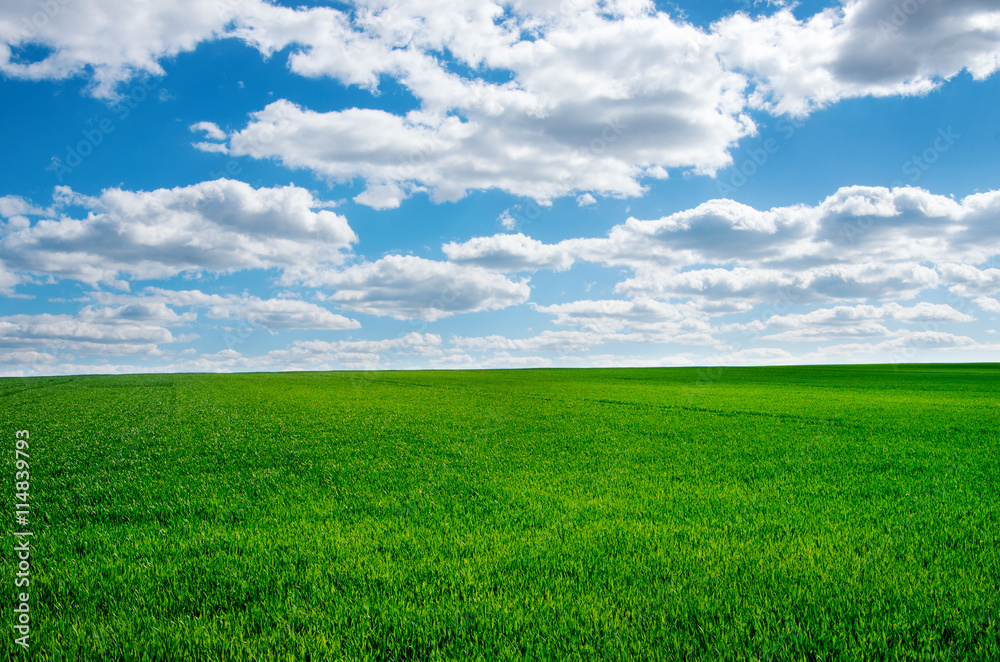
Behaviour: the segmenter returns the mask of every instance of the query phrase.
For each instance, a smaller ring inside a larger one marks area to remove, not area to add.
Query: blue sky
[[[997,360],[1000,307],[1000,9],[987,0],[848,0],[844,2],[672,2],[564,0],[494,3],[478,0],[275,3],[262,0],[144,1],[17,0],[0,7],[0,139],[0,374],[641,365],[724,365]]]

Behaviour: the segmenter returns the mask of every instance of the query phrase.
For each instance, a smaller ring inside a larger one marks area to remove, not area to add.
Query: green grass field
[[[15,602],[14,430],[30,430],[31,648],[26,656],[9,626],[0,644],[3,659],[76,660],[999,660],[1000,655],[1000,364],[726,369],[646,369],[116,376],[0,380],[6,540],[1,558],[9,605]]]

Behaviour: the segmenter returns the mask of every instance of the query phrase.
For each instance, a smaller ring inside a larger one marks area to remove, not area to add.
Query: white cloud
[[[778,348],[746,348],[727,352],[710,357],[705,361],[704,365],[717,366],[762,365],[775,364],[779,365],[799,362],[797,357],[785,350]]]
[[[114,97],[120,84],[140,75],[163,75],[160,60],[195,48],[199,43],[224,35],[226,24],[261,4],[256,0],[225,0],[217,2],[182,0],[166,3],[155,0],[91,0],[78,2],[67,0],[6,0],[0,7],[0,71],[7,76],[33,80],[62,79],[74,76],[87,76],[91,81],[93,95],[106,98]],[[16,49],[29,44],[43,45],[51,51],[41,60],[24,62],[19,58]]]
[[[199,150],[212,153],[229,154],[229,149],[227,145],[222,143],[213,143],[202,141],[192,143],[192,146]]]
[[[15,286],[22,282],[22,278],[11,272],[6,269],[2,261],[0,261],[0,293],[10,297],[14,292]]]
[[[360,322],[335,313],[319,305],[297,299],[285,298],[262,299],[257,296],[225,294],[209,294],[196,290],[170,290],[159,288],[147,288],[141,296],[134,296],[97,292],[93,294],[96,301],[106,306],[117,306],[106,310],[165,310],[177,318],[189,323],[196,317],[195,313],[187,313],[179,318],[170,307],[192,307],[205,310],[205,314],[209,319],[242,321],[253,327],[261,327],[272,331],[284,329],[317,330],[343,330],[360,328]],[[165,325],[175,321],[166,314],[161,314],[157,321]]]
[[[258,0],[195,1],[93,0],[86,2],[13,0],[0,7],[0,69],[5,75],[36,80],[86,76],[97,96],[112,98],[121,84],[137,76],[162,76],[160,61],[219,38],[240,39],[267,57],[287,48],[289,70],[304,77],[326,76],[376,92],[381,76],[393,77],[415,97],[418,107],[401,115],[365,107],[318,113],[281,99],[254,114],[246,128],[228,135],[208,120],[192,126],[211,140],[197,143],[199,149],[277,160],[336,181],[363,179],[368,187],[355,200],[380,209],[392,208],[417,191],[427,191],[434,201],[457,200],[469,191],[497,189],[545,203],[560,196],[636,196],[644,192],[644,180],[666,177],[670,169],[709,174],[732,163],[731,148],[756,130],[747,107],[802,114],[844,98],[925,93],[965,69],[980,80],[1000,67],[1000,11],[991,0],[919,0],[911,13],[894,0],[850,0],[799,21],[790,8],[755,17],[736,12],[704,30],[675,18],[642,0],[519,3],[359,0],[342,11],[328,7],[280,7]],[[18,49],[31,43],[50,49],[39,61],[23,61]]]
[[[711,268],[680,272],[657,272],[645,269],[635,277],[623,281],[616,287],[617,291],[635,296],[645,295],[674,298],[690,297],[697,302],[742,299],[752,302],[775,301],[802,303],[814,303],[849,300],[911,299],[925,289],[936,287],[938,283],[937,271],[915,263],[893,264],[861,263],[805,269],[792,273],[777,270],[739,267],[730,269]]]
[[[712,336],[713,329],[708,321],[708,316],[691,304],[676,304],[644,298],[633,300],[585,300],[546,306],[532,305],[539,312],[556,316],[553,323],[559,326],[578,326],[586,331],[601,334],[608,334],[607,341],[618,339],[634,342],[673,342],[685,344],[711,344],[717,342]]]
[[[607,237],[568,239],[550,246],[519,235],[498,235],[489,238],[479,237],[445,247],[455,258],[489,264],[492,269],[510,271],[583,261],[607,265],[657,269],[736,262],[742,265],[781,270],[799,264],[834,266],[865,262],[939,262],[943,260],[981,262],[1000,251],[1000,232],[988,220],[1000,212],[1000,194],[973,194],[959,202],[912,187],[894,188],[852,186],[842,188],[815,206],[799,205],[761,210],[730,200],[712,200],[654,221],[631,218],[611,230]]]
[[[134,298],[130,300],[126,297],[120,297],[118,301],[109,305],[101,305],[97,307],[90,305],[84,307],[77,315],[77,320],[95,322],[125,321],[139,323],[150,324],[163,327],[187,325],[196,320],[197,315],[193,313],[179,314],[162,301]],[[98,302],[102,297],[98,296]]]
[[[474,337],[453,336],[449,344],[453,347],[464,350],[503,352],[537,352],[541,351],[554,352],[582,351],[604,343],[609,334],[580,331],[545,331],[533,337],[515,339],[497,335]]]
[[[877,343],[866,343],[860,342],[839,344],[822,347],[801,357],[804,362],[827,361],[831,359],[855,362],[862,360],[889,363],[914,362],[925,359],[928,355],[927,351],[954,350],[984,350],[988,348],[968,337],[939,331],[907,331],[887,340]],[[881,355],[873,359],[873,355]]]
[[[865,96],[889,96],[923,94],[966,69],[977,79],[985,78],[1000,68],[1000,9],[990,0],[914,0],[908,3],[895,0],[846,0],[842,6],[835,6],[800,21],[795,18],[790,7],[767,17],[751,17],[738,13],[712,25],[721,42],[720,56],[727,67],[749,72],[756,85],[750,103],[776,114],[789,113],[800,116],[845,98]]]
[[[773,328],[793,329],[813,325],[856,325],[867,322],[878,321],[897,321],[907,323],[931,322],[954,323],[972,322],[975,318],[948,305],[923,302],[910,306],[904,306],[893,302],[878,306],[872,305],[840,306],[818,309],[805,313],[773,316],[764,321],[764,325]]]
[[[1000,291],[1000,268],[993,268],[981,269],[968,264],[946,263],[938,267],[945,282],[951,284],[950,291],[954,294],[964,297],[972,297],[993,294]]]
[[[245,18],[236,33],[266,53],[295,44],[289,67],[303,76],[328,76],[375,91],[380,74],[394,77],[416,97],[420,107],[403,115],[357,108],[318,114],[281,99],[255,114],[246,128],[230,135],[231,153],[273,159],[340,181],[362,178],[369,188],[355,200],[379,208],[391,208],[416,191],[428,191],[434,201],[456,200],[471,190],[499,189],[541,202],[576,193],[585,205],[594,195],[638,196],[644,190],[643,179],[666,177],[671,168],[707,174],[731,164],[730,148],[757,129],[746,113],[747,105],[799,116],[846,97],[922,94],[966,68],[980,79],[996,71],[1000,49],[1000,11],[982,0],[928,0],[898,29],[878,34],[878,16],[896,11],[891,0],[854,0],[799,21],[789,8],[758,18],[736,13],[703,30],[654,10],[651,4],[563,3],[556,8],[537,3],[503,8],[491,3],[461,2],[443,11],[437,0],[402,5],[358,2],[353,20],[337,12],[317,12],[310,22],[299,12],[273,8]],[[459,75],[440,54],[446,52],[472,73]],[[501,73],[498,82],[479,72]]]
[[[208,316],[223,319],[234,319],[245,320],[252,325],[259,326],[270,330],[287,329],[332,330],[359,329],[361,325],[358,321],[334,313],[318,305],[304,301],[289,299],[270,299],[262,300],[256,297],[245,297],[240,300],[230,301],[210,306]]]
[[[667,15],[645,0],[503,3],[472,0],[360,0],[341,11],[327,7],[282,7],[257,0],[225,0],[221,3],[15,0],[0,7],[0,73],[27,80],[86,78],[92,94],[111,100],[126,82],[162,76],[162,60],[222,37],[240,39],[268,57],[282,51],[292,73],[331,78],[372,91],[369,107],[319,112],[282,98],[257,111],[233,131],[206,120],[189,126],[201,151],[279,161],[335,182],[363,181],[355,202],[378,209],[394,209],[410,196],[425,193],[435,202],[457,200],[471,191],[496,189],[535,200],[534,209],[567,195],[586,207],[602,196],[641,196],[650,180],[677,174],[709,174],[730,164],[732,147],[757,130],[747,109],[802,115],[849,97],[923,94],[964,70],[981,80],[1000,68],[1000,8],[993,0],[849,0],[800,21],[790,9],[755,17],[733,15],[704,30]],[[541,270],[564,271],[583,261],[619,271],[616,293],[603,299],[533,306],[557,327],[528,338],[455,338],[453,351],[426,337],[396,346],[402,354],[457,365],[544,363],[603,345],[651,343],[717,344],[712,316],[783,306],[784,312],[723,330],[768,331],[767,342],[852,340],[815,351],[814,357],[945,348],[983,348],[968,337],[942,333],[935,325],[972,322],[971,306],[997,313],[1000,270],[984,264],[1000,252],[1000,190],[956,200],[914,188],[844,187],[821,202],[761,210],[729,200],[714,200],[657,220],[628,219],[603,237],[577,237],[549,245],[515,230],[520,224],[517,204],[496,219],[507,233],[444,244],[445,262],[397,255],[343,267],[357,236],[331,206],[300,187],[261,188],[220,180],[158,191],[109,190],[90,198],[59,186],[49,207],[13,195],[0,198],[0,291],[13,295],[18,284],[64,278],[126,287],[133,280],[275,268],[284,284],[322,288],[321,299],[359,313],[431,321],[462,313],[502,309],[529,301],[530,286],[508,274]],[[2,317],[0,339],[9,365],[57,365],[68,353],[164,355],[164,345],[181,341],[175,329],[208,320],[243,321],[273,329],[356,330],[360,323],[318,304],[293,298],[146,289],[141,296],[99,293],[77,314]],[[302,341],[263,358],[223,351],[183,365],[221,368],[386,366],[381,340],[314,344]],[[379,110],[378,86],[388,76],[412,94],[412,100]],[[952,305],[896,303],[940,286],[966,300]],[[774,348],[739,348],[729,356],[739,361],[782,361],[789,356]],[[41,59],[25,61],[26,45],[40,46]],[[829,306],[820,310],[787,312],[791,304]]]
[[[589,367],[609,368],[618,367],[689,367],[695,365],[691,353],[672,354],[655,358],[615,354],[590,354],[580,359]]]
[[[1000,313],[1000,303],[997,299],[983,296],[973,299],[974,303],[984,311],[996,313]]]
[[[488,269],[500,271],[517,271],[541,269],[560,271],[567,269],[572,265],[573,259],[566,251],[530,238],[521,233],[496,235],[489,237],[477,237],[462,243],[451,242],[441,247],[451,262],[474,264]]]
[[[893,331],[883,323],[893,322],[910,326],[925,331],[938,331],[941,324],[965,323],[974,322],[975,318],[948,305],[921,302],[909,307],[893,302],[880,305],[861,304],[853,306],[838,306],[813,310],[806,313],[775,315],[745,323],[724,324],[719,330],[723,332],[749,332],[762,341],[773,342],[821,342],[836,338],[907,337],[916,330],[911,327]],[[760,333],[768,330],[777,331],[766,335]]]
[[[1000,196],[995,192],[972,195],[959,201],[912,187],[888,188],[855,186],[842,188],[815,206],[799,205],[760,210],[729,200],[713,200],[656,220],[631,219],[612,228],[606,237],[568,239],[548,245],[521,234],[500,234],[442,246],[449,258],[506,272],[540,269],[565,269],[577,261],[631,269],[634,275],[618,284],[615,291],[635,297],[693,298],[704,311],[729,312],[761,302],[822,302],[908,299],[945,281],[954,284],[953,291],[962,295],[989,294],[1000,288],[1000,270],[980,270],[970,266],[1000,253],[1000,230],[992,220],[1000,211]]]
[[[839,325],[812,326],[784,331],[763,336],[760,340],[766,342],[779,342],[784,343],[793,342],[812,343],[823,342],[836,338],[866,338],[887,337],[893,335],[888,328],[880,324],[863,322],[858,324],[849,326]]]
[[[246,128],[230,135],[230,153],[279,160],[291,167],[306,168],[335,181],[363,178],[369,187],[356,201],[387,209],[417,190],[427,190],[434,201],[457,200],[471,190],[499,189],[543,202],[578,191],[621,196],[642,194],[644,177],[663,177],[671,167],[710,173],[731,163],[729,148],[755,128],[743,111],[744,76],[720,68],[712,35],[643,6],[609,16],[604,9],[584,2],[565,14],[518,6],[499,22],[500,6],[481,3],[460,3],[444,11],[433,1],[380,10],[376,3],[362,4],[355,13],[356,33],[343,25],[344,16],[319,18],[328,28],[321,31],[285,12],[271,14],[240,35],[273,50],[294,42],[302,47],[289,58],[292,70],[303,75],[336,77],[346,83],[375,88],[379,73],[394,76],[419,99],[420,108],[403,115],[357,108],[319,114],[279,99],[254,115]],[[510,80],[502,83],[453,73],[437,53],[446,52],[475,71],[507,71]]]
[[[24,351],[4,351],[0,356],[0,366],[45,366],[47,370],[51,366],[59,362],[59,357],[49,352],[41,352],[33,350],[28,350]],[[3,370],[0,375],[7,376],[12,376],[15,374],[8,370]]]
[[[517,219],[511,214],[510,209],[506,209],[497,219],[502,228],[509,231],[515,229],[517,224]]]
[[[30,202],[19,196],[10,195],[0,196],[0,218],[10,219],[13,217],[19,217],[51,213],[50,211],[36,206]]]
[[[325,343],[318,341],[304,341],[296,342],[294,346],[316,349],[323,351],[348,351],[383,354],[402,353],[430,356],[439,356],[442,340],[439,334],[411,332],[395,338],[372,340],[345,340]]]
[[[218,141],[226,140],[227,136],[217,125],[211,122],[202,121],[193,124],[189,127],[192,132],[199,132],[204,133],[207,138]]]
[[[503,352],[499,352],[488,358],[481,359],[476,362],[476,367],[483,369],[511,369],[542,368],[551,366],[554,362],[551,358],[535,356],[513,356]]]
[[[364,191],[353,198],[355,202],[380,210],[398,208],[403,200],[407,195],[406,191],[400,186],[394,183],[388,183],[384,184],[370,184]]]
[[[342,270],[333,270],[316,273],[305,281],[308,286],[331,290],[326,296],[346,309],[362,313],[399,319],[415,319],[433,321],[457,314],[500,309],[526,302],[531,292],[526,281],[514,281],[476,266],[468,266],[430,260],[413,256],[390,255],[373,262],[352,265]]]
[[[27,227],[19,228],[0,238],[0,257],[9,271],[68,278],[91,283],[101,282],[122,284],[118,277],[124,274],[137,279],[164,278],[183,273],[209,272],[226,273],[246,269],[281,268],[288,274],[302,274],[321,265],[342,262],[342,252],[358,239],[344,218],[328,210],[306,190],[293,186],[256,189],[242,182],[223,179],[183,187],[142,192],[107,189],[97,198],[85,198],[59,186],[57,200],[70,200],[91,208],[87,218],[42,219]]]
[[[465,353],[459,353],[438,357],[433,359],[428,363],[433,367],[439,369],[467,369],[477,367],[477,363],[475,358]]]
[[[295,341],[290,347],[269,352],[265,358],[269,365],[298,366],[313,366],[317,364],[336,365],[350,369],[376,369],[392,367],[400,367],[399,362],[410,357],[439,357],[442,353],[441,349],[442,341],[440,336],[435,334],[411,332],[400,337],[376,340],[304,341]]]
[[[157,323],[153,324],[140,320],[131,320],[125,310],[101,312],[86,307],[79,316],[54,314],[14,315],[0,317],[0,347],[22,353],[26,351],[61,352],[73,352],[92,355],[157,355],[162,353],[158,345],[189,340],[189,337],[178,337]]]
[[[69,358],[64,354],[58,355],[30,350],[6,351],[0,354],[0,374],[7,376],[34,374],[60,374],[160,372],[216,372],[314,370],[367,370],[410,367],[410,361],[426,358],[439,358],[442,353],[440,336],[413,332],[396,338],[379,340],[295,341],[292,345],[257,356],[247,356],[234,349],[227,349],[213,353],[203,353],[194,358],[154,366],[113,364],[89,365],[74,362],[58,363]],[[129,347],[118,353],[140,355],[149,353],[154,345]],[[173,353],[156,350],[153,355],[168,359],[173,357]],[[181,352],[182,357],[189,352]]]

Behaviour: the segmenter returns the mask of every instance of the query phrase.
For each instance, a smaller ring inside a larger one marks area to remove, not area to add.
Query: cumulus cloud
[[[889,303],[877,306],[873,305],[841,306],[817,309],[807,313],[773,316],[766,321],[765,325],[776,328],[796,328],[808,325],[854,325],[864,322],[876,321],[925,322],[959,323],[975,321],[972,316],[959,311],[948,305],[921,302],[911,306],[904,306],[897,303]]]
[[[191,127],[209,138],[195,145],[202,150],[278,160],[335,181],[363,180],[367,187],[355,200],[380,209],[393,208],[413,193],[426,191],[434,201],[456,200],[470,191],[497,189],[545,203],[570,194],[587,204],[594,195],[640,196],[648,179],[666,177],[671,170],[710,174],[731,164],[731,148],[757,130],[748,109],[802,115],[846,97],[922,94],[964,70],[981,80],[1000,67],[1000,10],[989,0],[922,0],[904,4],[888,0],[849,0],[799,20],[789,7],[754,16],[737,12],[704,29],[664,12],[644,0],[513,3],[357,0],[346,7],[283,7],[259,0],[230,0],[213,3],[102,0],[87,2],[13,0],[0,7],[0,69],[5,75],[36,80],[88,76],[95,95],[111,99],[120,85],[134,77],[164,74],[159,61],[216,39],[238,39],[267,57],[287,49],[288,69],[301,76],[333,78],[377,93],[381,77],[394,78],[414,96],[416,108],[397,114],[367,107],[317,113],[282,98],[253,114],[245,128],[227,134],[207,119]],[[24,59],[25,46],[46,48],[40,59]]]
[[[982,296],[981,297],[977,297],[972,301],[980,308],[985,311],[993,313],[1000,313],[1000,301],[994,298]]]
[[[709,357],[705,363],[714,366],[766,365],[780,365],[800,362],[798,358],[786,350],[778,348],[745,348],[726,352]]]
[[[77,352],[85,354],[112,355],[157,355],[162,353],[158,345],[189,340],[188,336],[174,336],[169,329],[140,320],[132,320],[122,311],[103,312],[86,309],[79,315],[38,314],[34,315],[13,315],[0,317],[0,347],[25,356],[24,352],[39,351],[50,355],[55,352]]]
[[[917,329],[924,331],[936,331],[944,324],[965,323],[974,322],[976,318],[949,305],[920,302],[911,306],[905,306],[893,302],[880,305],[861,304],[853,306],[840,306],[821,308],[804,313],[774,315],[748,322],[722,325],[719,330],[723,332],[748,332],[764,341],[773,342],[808,342],[815,343],[837,338],[852,338],[859,339],[883,337],[907,337]],[[904,327],[896,330],[888,328],[887,323],[895,323]]]
[[[27,226],[15,228],[0,237],[0,258],[9,271],[73,279],[90,283],[121,283],[120,275],[140,279],[163,278],[180,274],[203,272],[227,273],[245,269],[278,268],[297,275],[317,266],[342,261],[342,253],[358,239],[343,217],[327,209],[307,191],[297,187],[255,188],[238,181],[221,179],[178,188],[136,192],[117,189],[104,190],[98,198],[84,198],[63,187],[57,188],[57,200],[71,200],[90,209],[86,218],[78,219],[64,216],[54,219],[43,218]]]
[[[635,277],[623,281],[615,288],[619,292],[637,294],[655,294],[662,297],[690,297],[697,301],[708,301],[743,299],[751,301],[780,301],[796,303],[815,303],[848,300],[889,299],[911,299],[925,289],[936,287],[939,281],[936,270],[914,263],[893,264],[861,263],[806,269],[791,274],[777,270],[739,267],[730,269],[712,268],[660,273],[645,269]]]
[[[755,85],[749,103],[777,114],[788,113],[801,116],[842,99],[865,96],[888,96],[924,94],[966,69],[976,79],[984,79],[1000,68],[1000,9],[990,0],[916,0],[907,3],[896,0],[846,0],[842,5],[831,7],[801,21],[795,18],[790,7],[764,17],[751,17],[740,12],[715,23],[712,30],[721,38],[720,55],[727,67],[749,72]]]
[[[730,163],[729,148],[755,128],[743,111],[744,76],[720,68],[712,35],[654,10],[648,3],[576,3],[548,8],[538,3],[510,7],[478,2],[449,3],[445,11],[437,0],[389,6],[380,2],[357,2],[350,30],[343,15],[317,15],[322,31],[283,10],[247,22],[234,33],[268,52],[293,44],[299,47],[288,60],[291,70],[306,76],[327,76],[374,90],[380,75],[394,76],[419,99],[419,108],[401,116],[363,108],[317,114],[280,99],[254,115],[248,127],[231,135],[230,152],[278,160],[336,180],[364,178],[369,188],[356,200],[385,209],[417,190],[427,190],[434,200],[455,200],[471,190],[498,189],[544,202],[580,190],[612,195],[640,195],[643,177],[664,177],[669,167],[709,173]],[[468,68],[470,75],[455,74],[451,59]]]
[[[270,330],[292,329],[309,330],[344,330],[361,328],[358,321],[335,313],[317,304],[290,298],[275,298],[265,299],[245,294],[210,294],[195,290],[171,290],[151,287],[144,290],[140,297],[102,292],[93,293],[94,300],[105,306],[103,310],[142,311],[150,310],[158,312],[157,322],[166,325],[179,321],[190,322],[198,316],[192,312],[179,316],[172,308],[191,308],[203,310],[208,319],[242,321],[254,327],[261,327]]]
[[[939,331],[942,324],[975,322],[975,318],[948,305],[921,302],[911,306],[903,306],[897,303],[889,303],[878,306],[873,305],[839,306],[814,310],[807,313],[775,315],[763,320],[756,320],[750,323],[726,325],[722,329],[749,331],[773,330],[777,332],[762,336],[761,340],[773,342],[819,342],[837,338],[845,338],[910,337],[916,331]],[[894,322],[907,326],[894,331],[884,324]]]
[[[208,139],[220,141],[226,139],[226,134],[214,123],[205,121],[201,121],[194,124],[189,127],[192,132],[203,133]]]
[[[613,227],[605,237],[571,238],[549,245],[521,234],[502,234],[443,245],[448,258],[504,272],[544,269],[565,269],[580,261],[630,269],[634,274],[617,285],[615,291],[633,297],[690,298],[707,310],[734,311],[764,300],[793,303],[909,299],[946,281],[962,296],[992,293],[1000,288],[1000,270],[971,267],[1000,253],[1000,231],[992,220],[1000,213],[1000,196],[993,192],[971,195],[960,201],[912,187],[887,188],[854,186],[841,188],[815,206],[799,205],[761,210],[729,200],[713,200],[656,220],[631,219]]]
[[[340,304],[343,308],[362,313],[399,319],[414,319],[433,321],[457,314],[500,309],[526,302],[531,292],[526,281],[513,281],[502,275],[477,267],[430,260],[413,256],[390,255],[376,261],[353,265],[340,270],[331,270],[318,273],[304,281],[307,285],[328,290],[327,298]]]
[[[52,212],[43,208],[36,206],[29,201],[19,196],[10,195],[0,196],[0,218],[8,219],[21,217],[41,215]],[[20,225],[20,222],[13,225]]]
[[[471,337],[459,336],[452,337],[449,344],[453,347],[464,350],[503,352],[553,352],[582,351],[605,343],[610,334],[581,331],[545,331],[535,336],[524,338],[513,338],[497,335]]]
[[[164,75],[161,61],[215,39],[239,39],[268,58],[280,52],[295,75],[331,78],[378,94],[381,81],[391,79],[412,95],[398,105],[315,110],[280,98],[224,130],[209,117],[189,127],[201,151],[276,161],[334,182],[362,182],[354,202],[379,209],[397,208],[411,195],[426,194],[435,202],[457,200],[472,191],[498,190],[546,204],[565,195],[592,206],[599,196],[638,196],[657,177],[710,174],[731,164],[731,149],[757,130],[750,111],[801,116],[849,97],[925,94],[964,70],[980,81],[1000,68],[1000,8],[991,0],[848,0],[801,19],[790,8],[727,16],[705,29],[691,25],[644,0],[502,3],[473,0],[362,0],[333,7],[284,7],[260,0],[228,0],[218,3],[93,0],[83,2],[14,0],[0,7],[0,74],[28,80],[83,78],[91,94],[111,101],[127,81]],[[332,206],[299,187],[258,188],[224,179],[157,191],[107,190],[92,198],[59,186],[51,204],[0,196],[0,291],[10,294],[21,284],[62,278],[126,288],[130,281],[274,268],[282,285],[319,288],[322,300],[356,313],[429,321],[527,303],[532,290],[514,274],[594,264],[620,271],[616,287],[601,298],[533,306],[556,327],[527,338],[454,338],[451,348],[423,335],[388,348],[355,339],[328,344],[297,343],[264,359],[227,351],[182,365],[200,369],[380,366],[391,347],[449,365],[528,365],[613,343],[718,344],[716,333],[758,330],[771,342],[849,340],[815,359],[847,352],[903,352],[919,346],[974,351],[975,342],[934,327],[972,322],[971,311],[997,312],[1000,270],[985,263],[1000,252],[1000,190],[956,200],[915,188],[844,187],[818,203],[761,209],[717,199],[659,219],[627,219],[604,236],[570,238],[551,245],[517,232],[516,204],[496,220],[506,233],[444,244],[445,262],[393,254],[371,262],[349,262],[357,236]],[[58,365],[67,352],[162,355],[164,345],[178,342],[177,329],[206,320],[247,321],[267,329],[350,330],[360,322],[323,305],[292,298],[146,289],[141,296],[99,293],[76,315],[20,315],[0,319],[0,343],[10,364]],[[715,328],[712,318],[778,302],[784,310],[752,322]],[[736,361],[783,361],[781,349],[740,348],[729,355]],[[965,301],[950,306],[912,300],[940,286]],[[826,307],[806,313],[795,305]]]
[[[10,0],[0,5],[0,71],[9,76],[31,80],[62,79],[74,76],[89,76],[94,96],[113,98],[120,84],[139,75],[163,75],[160,60],[195,48],[199,43],[225,35],[227,24],[262,4],[256,0],[229,0],[209,3],[187,0],[165,3],[154,0],[93,0],[84,2],[19,0]],[[48,52],[41,59],[23,60],[18,50],[29,45],[43,46]]]
[[[898,5],[888,0],[851,0],[800,21],[788,7],[767,15],[734,14],[703,30],[656,10],[650,3],[538,3],[510,7],[474,2],[450,3],[444,18],[437,0],[397,5],[374,1],[356,3],[353,16],[327,11],[306,22],[298,11],[273,8],[245,19],[234,33],[267,53],[292,45],[289,68],[304,76],[328,76],[375,91],[381,75],[394,76],[418,100],[419,107],[403,114],[356,108],[319,114],[281,99],[254,114],[246,127],[229,135],[229,150],[235,154],[274,159],[336,181],[363,179],[368,187],[355,201],[378,208],[393,208],[412,193],[426,190],[434,201],[455,200],[473,190],[498,189],[546,203],[556,197],[575,194],[583,205],[601,195],[634,196],[644,192],[644,179],[666,177],[671,169],[708,174],[731,164],[731,148],[756,130],[747,108],[801,116],[845,97],[923,94],[965,69],[981,79],[996,71],[1000,49],[1000,10],[984,0],[922,0],[918,10],[898,20]],[[452,60],[466,68],[458,74]]]
[[[929,350],[989,351],[993,348],[978,343],[970,337],[939,331],[907,331],[889,339],[878,343],[853,342],[825,346],[811,353],[804,355],[804,360],[812,362],[834,359],[855,362],[859,360],[876,361],[891,363],[911,362],[918,360]],[[873,359],[873,354],[880,358]]]
[[[335,365],[347,369],[374,369],[390,367],[399,367],[399,361],[415,356],[424,357],[437,357],[441,355],[442,338],[436,334],[412,332],[398,337],[375,340],[303,341],[296,341],[288,348],[270,351],[264,359],[270,365],[314,366],[318,364]]]
[[[496,235],[489,237],[477,237],[462,243],[450,242],[441,248],[451,262],[472,264],[496,271],[517,271],[541,269],[560,271],[567,269],[572,265],[573,259],[568,253],[555,246],[544,244],[521,233]]]
[[[787,343],[792,342],[812,343],[828,341],[834,338],[845,338],[862,339],[886,337],[894,334],[884,325],[869,323],[861,323],[856,325],[848,326],[834,325],[810,327],[790,330],[769,334],[761,338],[762,341]]]
[[[944,280],[951,285],[950,290],[953,294],[964,297],[973,297],[993,294],[1000,291],[1000,268],[993,267],[982,269],[969,264],[951,263],[945,263],[938,267]]]
[[[616,266],[680,269],[689,265],[738,261],[741,265],[782,269],[805,264],[830,266],[863,262],[937,262],[945,260],[979,263],[1000,251],[1000,234],[989,221],[1000,211],[1000,196],[993,193],[971,195],[960,202],[913,187],[894,188],[855,186],[841,188],[815,206],[799,205],[761,210],[726,199],[712,200],[657,220],[630,219],[612,228],[606,237],[568,239],[550,246],[518,234],[473,238],[461,244],[450,243],[444,248],[453,258],[485,264],[496,270],[515,271],[554,264],[564,267],[578,260]]]
[[[689,304],[674,304],[641,297],[634,300],[584,300],[547,306],[533,305],[536,311],[555,316],[553,323],[558,326],[578,326],[586,331],[602,334],[616,334],[607,337],[630,342],[670,342],[686,344],[711,344],[717,342],[712,335],[713,329],[704,312]]]
[[[91,305],[85,306],[77,316],[78,320],[97,322],[126,321],[134,323],[151,324],[164,327],[186,325],[196,320],[198,316],[194,313],[178,313],[164,302],[155,300],[134,299],[122,301],[116,304],[95,306]]]
[[[22,278],[6,269],[1,260],[0,263],[0,293],[9,296],[13,295],[15,286],[22,282]]]

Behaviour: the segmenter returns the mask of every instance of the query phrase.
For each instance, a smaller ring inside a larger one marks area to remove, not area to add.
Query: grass
[[[0,380],[0,416],[8,443],[1,462],[8,479],[3,512],[13,512],[14,429],[31,432],[32,626],[30,659],[38,660],[956,660],[1000,659],[1000,440],[1000,366],[991,364],[729,369],[717,371],[666,369],[108,376]],[[15,559],[10,541],[0,553],[4,581],[13,602]],[[2,659],[26,659],[9,628],[0,645]]]

